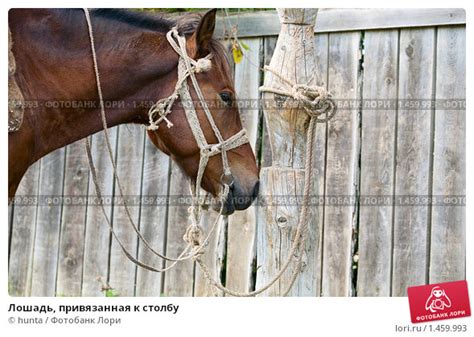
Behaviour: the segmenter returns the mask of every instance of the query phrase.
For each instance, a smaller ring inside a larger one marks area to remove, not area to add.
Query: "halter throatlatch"
[[[249,142],[244,128],[228,139],[224,140],[214,120],[194,74],[211,70],[211,53],[205,57],[195,60],[188,56],[186,48],[186,38],[180,35],[175,27],[165,35],[168,41],[179,57],[178,66],[178,79],[173,92],[170,96],[161,99],[149,109],[149,130],[158,130],[160,122],[165,121],[168,128],[174,125],[167,117],[176,101],[180,96],[187,120],[200,151],[200,159],[195,184],[190,186],[194,204],[190,207],[191,223],[184,237],[189,244],[199,244],[202,231],[199,225],[201,214],[202,203],[199,198],[200,187],[204,172],[210,158],[220,153],[222,158],[223,172],[221,182],[223,186],[219,196],[222,211],[223,205],[228,195],[230,186],[232,185],[231,172],[226,152]],[[189,78],[208,121],[218,141],[216,144],[208,144],[194,106],[187,81]]]

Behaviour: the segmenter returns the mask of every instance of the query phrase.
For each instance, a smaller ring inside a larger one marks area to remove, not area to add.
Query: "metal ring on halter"
[[[223,173],[221,176],[220,180],[223,185],[226,185],[230,187],[234,184],[234,179],[233,175],[228,173],[229,174]]]

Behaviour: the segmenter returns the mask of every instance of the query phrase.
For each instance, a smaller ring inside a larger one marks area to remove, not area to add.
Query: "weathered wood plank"
[[[404,201],[403,196],[428,196],[430,192],[430,179],[432,111],[428,109],[418,110],[403,106],[399,108],[398,114],[395,194],[400,201]],[[427,244],[429,207],[421,204],[404,203],[395,207],[394,222],[394,235],[392,285],[392,296],[405,296],[407,286],[426,284],[427,264]],[[434,75],[433,73],[435,48],[435,29],[405,29],[400,31],[399,66],[399,88],[398,97],[403,102],[411,102],[406,100],[415,100],[432,99]]]
[[[390,296],[392,239],[393,207],[390,203],[385,204],[381,202],[376,204],[366,203],[369,199],[383,200],[392,196],[394,189],[395,138],[396,118],[396,108],[378,110],[370,106],[364,105],[362,109],[361,169],[361,183],[360,188],[361,202],[359,218],[359,260],[357,277],[357,296]],[[364,67],[363,99],[368,101],[387,100],[396,100],[397,96],[398,70],[398,30],[387,30],[385,31],[371,31],[366,33],[364,43],[365,50]]]
[[[464,25],[466,22],[466,17],[465,10],[460,8],[358,8],[342,8],[326,9],[322,8],[318,14],[318,21],[315,28],[315,33],[329,32],[352,31],[379,29],[452,25]],[[238,21],[238,37],[274,36],[279,34],[280,27],[277,14],[273,11],[265,11],[263,12],[232,15],[228,18],[218,17],[214,37],[223,38],[224,28],[224,20],[228,20],[229,24],[233,27]]]
[[[87,212],[84,251],[84,258],[82,290],[82,296],[103,296],[102,287],[107,286],[109,253],[110,251],[110,232],[103,214],[96,200],[95,187],[90,176],[89,183],[89,191],[88,196],[90,201],[87,207]],[[112,213],[111,199],[113,192],[114,179],[112,169],[112,165],[109,159],[105,143],[104,133],[102,132],[92,136],[91,146],[92,152],[98,175],[102,192],[105,198],[104,207],[108,217],[111,219]],[[118,127],[109,129],[111,145],[115,154]]]
[[[209,243],[206,247],[202,259],[211,273],[214,279],[221,279],[224,266],[224,262],[227,240],[226,230],[227,232],[227,217],[221,217],[217,224],[215,229],[210,238]],[[193,296],[203,297],[204,296],[223,296],[222,292],[209,284],[208,280],[204,277],[200,268],[196,267],[195,272],[194,289]],[[212,226],[217,219],[218,213],[212,210],[203,213],[201,220],[201,225],[206,236],[207,236]]]
[[[86,154],[84,148],[84,142],[81,140],[67,147],[65,170],[65,179],[64,194],[65,198],[71,198],[71,203],[68,202],[64,204],[61,218],[61,233],[59,249],[59,257],[56,293],[57,296],[80,296],[82,289],[82,274],[84,250],[84,238],[86,219],[86,213],[87,205],[85,197],[88,192],[89,168]],[[72,198],[77,198],[80,203],[76,203]]]
[[[273,193],[266,195],[267,205],[259,208],[258,221],[264,224],[258,231],[257,278],[256,289],[260,288],[269,282],[280,269],[287,259],[299,219],[300,206],[294,201],[294,196],[301,196],[303,191],[304,169],[280,168],[262,168],[262,178],[261,183],[265,190]],[[288,295],[293,296],[319,296],[320,281],[321,238],[321,228],[320,223],[322,219],[319,207],[309,207],[309,231],[303,258],[304,267]],[[265,294],[265,296],[280,296],[286,291],[291,279],[291,267]],[[311,191],[318,191],[318,184],[324,180],[324,175],[315,180]],[[282,197],[288,198],[283,201]]]
[[[320,296],[321,292],[322,249],[324,214],[323,209],[324,205],[317,202],[311,206],[309,216],[311,220],[309,227],[309,233],[306,245],[306,250],[307,254],[305,262],[306,266],[302,273],[295,284],[295,289],[289,294],[295,296]],[[324,196],[325,190],[326,154],[326,141],[327,124],[318,124],[315,137],[313,170],[315,177],[313,191],[314,197]],[[328,60],[329,38],[329,34],[317,34],[314,41],[315,67],[315,84],[327,88],[328,72]],[[301,196],[303,189],[302,184],[298,193]]]
[[[314,40],[315,67],[315,84],[327,88],[328,74],[328,48],[329,34],[321,33],[323,34],[316,34]],[[324,133],[326,132],[318,131],[318,133]],[[324,129],[325,131],[325,125],[323,125]]]
[[[137,227],[140,221],[138,198],[140,196],[145,132],[142,126],[134,124],[128,124],[119,126],[118,134],[117,155],[117,173],[120,180],[125,198],[132,218]],[[120,296],[133,296],[135,291],[136,265],[129,260],[124,254],[115,240],[112,240],[110,255],[109,284]],[[114,204],[113,221],[114,230],[124,245],[132,254],[137,252],[137,237],[123,206]],[[115,180],[115,196],[120,198],[117,182]]]
[[[141,232],[154,249],[160,252],[164,252],[165,246],[166,231],[167,209],[166,199],[168,195],[168,182],[170,166],[170,161],[169,157],[159,151],[152,142],[146,139],[145,146],[143,172],[143,181],[141,193],[142,202],[141,206],[140,225]],[[161,296],[162,274],[152,272],[142,268],[137,268],[137,275],[136,296]],[[147,249],[143,243],[139,241],[139,260],[145,263],[158,267],[164,266],[164,262]],[[147,203],[152,200],[157,203]]]
[[[435,111],[434,149],[433,168],[433,180],[432,195],[437,196],[465,196],[466,182],[466,146],[465,142],[466,130],[466,123],[465,109],[450,110],[440,108]],[[437,283],[465,279],[466,267],[466,210],[464,206],[446,205],[444,206],[432,206],[431,233],[431,249],[429,283]],[[465,28],[450,27],[448,28],[439,28],[437,33],[436,90],[436,99],[447,100],[465,99],[466,91]]]
[[[12,229],[10,245],[8,284],[8,289],[11,296],[30,296],[35,232],[36,226],[37,204],[28,198],[37,197],[39,185],[39,175],[41,163],[42,162],[38,161],[30,167],[19,185],[16,195],[18,202],[14,207],[14,213],[12,221]]]
[[[257,220],[260,225],[257,228],[257,258],[256,289],[259,289],[266,285],[280,269],[281,263],[279,253],[281,244],[279,230],[277,226],[278,222],[274,211],[269,209],[273,201],[272,195],[266,192],[264,193],[260,192],[259,198],[262,200],[262,205],[257,206]],[[273,185],[273,170],[269,167],[263,167],[260,172],[260,185],[261,191],[273,191],[277,192]],[[280,295],[280,284],[277,282],[261,296],[276,296]]]
[[[405,8],[368,8],[346,9],[340,8],[338,9],[322,9],[319,14],[319,19],[315,29],[316,32],[329,32],[342,31],[363,30],[380,29],[432,26],[466,24],[466,17],[465,10],[457,8],[452,9],[448,8],[413,8],[409,9]]]
[[[338,112],[328,125],[326,176],[326,197],[333,197],[354,198],[357,188],[359,145],[359,118],[357,108],[351,107],[340,107]],[[345,203],[341,204],[330,202],[325,207],[324,223],[322,292],[322,296],[351,296],[351,244],[352,234],[355,224],[355,207],[353,203]],[[328,87],[334,98],[342,103],[351,101],[357,98],[358,84],[358,73],[360,32],[349,33],[329,34],[329,74]]]
[[[237,212],[229,217],[228,222],[228,232],[226,276],[226,285],[231,289],[239,291],[249,291],[252,285],[253,272],[252,267],[255,255],[256,213],[255,205],[246,210],[241,212]],[[235,76],[235,86],[237,97],[241,100],[250,104],[254,104],[259,99],[259,86],[260,46],[263,39],[243,39],[242,42],[246,43],[250,49],[246,51],[245,56],[241,63],[236,65]],[[258,126],[259,120],[259,113],[257,105],[250,108],[241,108],[240,113],[243,125],[247,131],[248,138],[254,152],[257,141]]]
[[[62,204],[54,199],[63,196],[63,185],[65,154],[65,148],[54,151],[41,159],[41,168],[39,180],[39,197],[52,197],[51,202],[39,205],[37,210],[36,229],[36,233],[34,245],[32,282],[31,287],[31,296],[54,296],[56,289],[56,280],[58,260],[58,254]]]
[[[269,138],[269,132],[268,128],[266,124],[265,118],[262,118],[262,130],[261,158],[260,167],[268,167],[272,165],[272,155],[270,143]],[[263,61],[264,65],[270,64],[271,59],[273,55],[277,40],[277,37],[266,37],[264,40],[263,57]],[[261,93],[260,98],[261,100],[263,97],[263,93]],[[263,78],[265,75],[263,72],[262,74]]]
[[[167,231],[166,254],[171,257],[177,257],[187,245],[183,238],[183,236],[189,223],[188,221],[189,215],[188,211],[189,205],[183,204],[184,205],[173,204],[169,206],[168,213]],[[179,263],[173,268],[165,273],[164,280],[164,287],[163,292],[164,296],[193,296],[194,264],[192,260],[188,260]],[[170,195],[171,201],[176,200],[181,197],[187,197],[190,201],[189,181],[180,168],[173,162],[171,163],[170,190]],[[166,265],[171,264],[168,261]]]

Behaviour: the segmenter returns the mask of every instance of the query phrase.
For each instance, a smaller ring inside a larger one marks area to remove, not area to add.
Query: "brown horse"
[[[12,9],[9,13],[9,26],[12,34],[13,52],[17,67],[15,78],[25,98],[26,106],[23,124],[20,130],[9,134],[9,196],[13,197],[23,176],[30,165],[52,151],[102,130],[96,83],[88,31],[83,11],[78,9]],[[126,123],[148,124],[148,105],[135,103],[154,101],[172,94],[177,78],[178,56],[172,49],[164,35],[175,25],[180,33],[186,36],[188,53],[194,60],[212,52],[212,67],[210,71],[196,75],[206,101],[223,103],[210,106],[212,115],[224,139],[229,138],[242,129],[239,111],[233,102],[235,94],[228,64],[223,46],[212,38],[215,24],[215,9],[202,16],[190,15],[187,19],[170,20],[141,13],[121,10],[99,9],[91,11],[98,62],[105,101],[125,101],[125,107],[112,106],[106,109],[106,119],[110,127]],[[151,141],[177,163],[192,180],[197,175],[200,152],[187,121],[182,106],[176,104],[168,118],[174,125],[171,129],[162,124],[157,131],[147,131]],[[258,173],[255,157],[248,143],[227,152],[234,182],[223,212],[228,214],[248,207],[258,193]],[[214,156],[210,160],[204,174],[201,186],[216,196],[221,189],[222,163],[219,156]],[[218,142],[202,109],[196,107],[204,134],[209,144]],[[81,102],[93,102],[74,108],[64,104],[46,104],[50,102]],[[194,91],[190,88],[193,99],[197,99]]]

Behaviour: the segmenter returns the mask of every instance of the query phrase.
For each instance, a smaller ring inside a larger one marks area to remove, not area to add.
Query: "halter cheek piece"
[[[214,156],[220,153],[222,158],[223,172],[221,177],[221,181],[223,188],[219,196],[221,202],[224,203],[229,191],[229,187],[233,184],[233,180],[226,152],[249,142],[246,133],[245,129],[243,129],[228,139],[224,140],[214,120],[194,74],[209,71],[211,68],[211,54],[196,61],[187,55],[186,46],[186,40],[184,36],[180,36],[176,28],[172,28],[166,35],[168,41],[179,57],[178,68],[178,79],[173,92],[170,96],[161,99],[152,106],[149,111],[149,130],[157,130],[162,121],[166,121],[168,129],[173,126],[166,116],[171,113],[172,106],[180,96],[187,120],[200,151],[200,160],[195,185],[190,187],[193,197],[193,206],[191,207],[192,217],[192,223],[197,226],[199,224],[201,204],[199,201],[199,194],[202,178],[210,157]],[[191,81],[191,83],[208,120],[219,143],[213,144],[209,144],[205,137],[194,106],[187,81],[188,77]]]

